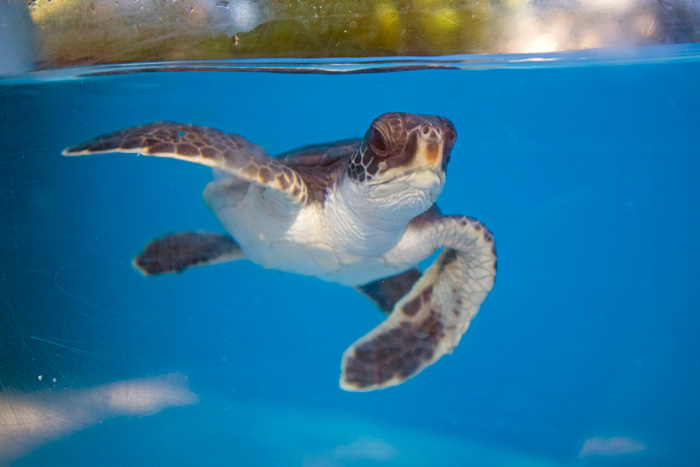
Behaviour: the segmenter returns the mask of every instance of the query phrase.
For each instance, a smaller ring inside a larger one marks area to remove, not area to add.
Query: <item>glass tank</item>
[[[698,301],[700,137],[700,3],[678,0],[253,1],[249,0],[7,0],[0,9],[0,465],[215,465],[328,467],[351,466],[559,466],[698,465],[700,367]]]

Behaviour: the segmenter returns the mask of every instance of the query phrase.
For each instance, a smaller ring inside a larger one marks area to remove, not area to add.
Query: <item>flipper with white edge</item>
[[[169,122],[157,122],[125,129],[99,136],[63,151],[63,156],[74,156],[120,152],[173,158],[197,163],[225,171],[243,180],[263,186],[281,194],[290,203],[299,205],[307,202],[308,196],[306,184],[295,170],[268,156],[262,148],[249,142],[239,135],[229,134],[207,127]]]
[[[376,328],[357,341],[344,353],[341,365],[342,372],[340,383],[341,388],[352,391],[367,391],[397,385],[414,376],[455,348],[493,285],[496,272],[496,253],[492,234],[484,225],[475,219],[462,216],[436,216],[429,224],[423,226],[427,241],[436,241],[444,250],[405,296],[396,303],[389,317]]]

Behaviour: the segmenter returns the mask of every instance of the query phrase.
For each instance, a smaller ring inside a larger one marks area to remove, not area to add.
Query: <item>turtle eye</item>
[[[383,153],[387,151],[387,147],[384,138],[381,133],[377,130],[373,128],[371,134],[369,138],[369,143],[372,149],[376,152]]]

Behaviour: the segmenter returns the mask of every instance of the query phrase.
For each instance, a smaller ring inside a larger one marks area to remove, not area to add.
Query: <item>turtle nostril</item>
[[[430,127],[428,125],[424,125],[421,127],[421,131],[424,135],[428,135],[430,132]]]

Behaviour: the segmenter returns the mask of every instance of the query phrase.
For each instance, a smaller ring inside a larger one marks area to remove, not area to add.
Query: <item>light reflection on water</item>
[[[25,456],[45,444],[56,441],[76,432],[115,417],[152,415],[170,407],[179,407],[196,404],[200,398],[189,390],[186,376],[178,374],[167,375],[123,381],[81,389],[64,389],[60,391],[46,390],[33,393],[20,393],[10,392],[0,393],[0,463],[4,464]]]

